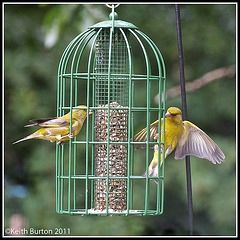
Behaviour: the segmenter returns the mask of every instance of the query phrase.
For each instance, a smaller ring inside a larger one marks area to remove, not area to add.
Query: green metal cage
[[[143,177],[136,166],[141,166],[146,172],[153,155],[151,145],[156,144],[164,149],[164,141],[150,142],[150,126],[152,118],[163,118],[163,128],[165,123],[165,67],[163,58],[158,48],[151,39],[132,24],[118,19],[112,4],[112,11],[110,15],[110,20],[102,22],[90,27],[84,32],[76,37],[66,48],[61,58],[58,73],[58,85],[57,108],[58,116],[62,116],[81,104],[86,104],[88,113],[90,109],[94,113],[87,118],[79,135],[62,145],[57,145],[56,150],[56,211],[61,214],[100,215],[157,215],[163,213],[164,175],[164,161],[158,172],[158,177]],[[137,132],[134,126],[138,120],[138,116],[142,116],[146,122],[143,128],[147,126],[147,141],[142,143],[134,142],[133,137]],[[136,53],[142,56],[144,68],[135,70],[135,57]],[[145,89],[141,105],[135,101],[136,96],[140,87]],[[159,93],[159,106],[154,107],[151,101],[154,93]],[[134,150],[136,144],[146,145],[144,150]],[[85,95],[79,95],[79,86],[85,89]],[[139,155],[144,156],[144,161],[137,159]],[[154,183],[153,179],[158,179],[158,184]],[[150,60],[149,53],[151,55],[154,60]],[[159,121],[159,129],[161,129],[161,121]],[[154,74],[151,73],[154,65]],[[132,47],[133,42],[136,49]]]

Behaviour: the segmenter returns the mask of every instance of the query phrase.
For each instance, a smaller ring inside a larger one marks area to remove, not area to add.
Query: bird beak
[[[89,115],[93,114],[93,112],[90,108],[89,111]]]
[[[170,118],[171,116],[171,115],[167,110],[167,113],[165,115],[166,118]]]

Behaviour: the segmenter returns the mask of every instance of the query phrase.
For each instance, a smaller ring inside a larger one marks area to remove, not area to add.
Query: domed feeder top
[[[136,26],[131,23],[121,20],[116,20],[118,16],[117,13],[114,13],[114,20],[112,20],[112,14],[111,12],[109,16],[109,17],[111,20],[103,21],[98,23],[94,25],[89,27],[89,29],[96,28],[111,28],[113,25],[114,22],[114,28],[122,28],[139,29]]]

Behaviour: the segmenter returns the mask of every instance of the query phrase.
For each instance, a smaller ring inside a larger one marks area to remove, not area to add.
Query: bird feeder
[[[164,118],[165,110],[165,97],[159,97],[159,106],[152,106],[154,94],[165,95],[165,68],[162,56],[158,48],[149,37],[132,24],[118,19],[115,9],[118,5],[111,4],[110,20],[104,21],[91,26],[85,31],[72,40],[65,50],[60,61],[58,73],[58,86],[57,107],[59,117],[81,104],[87,105],[88,116],[79,135],[65,143],[56,147],[56,212],[63,214],[98,215],[157,215],[163,213],[164,164],[159,168],[158,177],[141,176],[144,171],[148,171],[148,167],[153,155],[152,144],[157,144],[164,149],[164,141],[150,142],[150,132],[151,116],[155,118]],[[147,126],[147,142],[138,143],[133,141],[133,136],[139,131],[135,127],[137,120],[136,114],[140,114],[145,121],[143,128]],[[138,91],[138,84],[146,86],[141,105],[135,101]],[[144,68],[135,70],[136,62],[136,54],[141,55]],[[146,146],[145,150],[135,150],[134,147],[138,144]],[[142,151],[143,159],[136,159],[136,151]],[[84,89],[85,95],[79,95],[79,86]],[[142,171],[137,171],[136,166],[142,166]],[[94,113],[89,116],[89,109]],[[161,127],[161,121],[159,121],[159,130]],[[159,184],[153,183],[157,179]],[[154,75],[152,73],[154,64]]]

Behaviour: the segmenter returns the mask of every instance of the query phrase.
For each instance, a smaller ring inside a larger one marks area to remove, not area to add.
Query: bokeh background
[[[14,145],[13,142],[30,134],[33,130],[22,127],[31,119],[56,116],[57,71],[60,58],[65,48],[72,39],[91,25],[107,19],[111,10],[103,4],[4,4],[4,165],[4,174],[3,178],[4,188],[4,229],[8,227],[42,229],[71,228],[70,235],[79,236],[181,236],[188,235],[188,220],[185,160],[174,160],[174,153],[169,156],[165,165],[164,215],[139,217],[135,216],[123,217],[74,216],[60,215],[55,212],[55,144],[46,141],[34,140]],[[236,61],[236,4],[184,4],[180,4],[186,84],[193,82],[208,73],[213,77],[211,82],[187,93],[188,119],[210,135],[226,155],[226,161],[220,165],[213,165],[209,161],[191,157],[194,219],[194,234],[201,236],[234,236],[236,232],[236,77],[234,68]],[[167,73],[167,92],[179,85],[179,69],[175,10],[173,4],[121,4],[116,10],[120,19],[133,23],[153,40],[162,52],[165,61]],[[174,106],[181,107],[181,97],[176,94],[172,98],[169,94],[166,104],[167,107]],[[136,128],[141,129],[143,125],[143,119],[138,119]],[[143,164],[143,160],[139,159],[139,165]],[[222,69],[222,76],[217,70]],[[151,99],[154,103],[155,93]],[[141,101],[141,93],[138,100]]]

